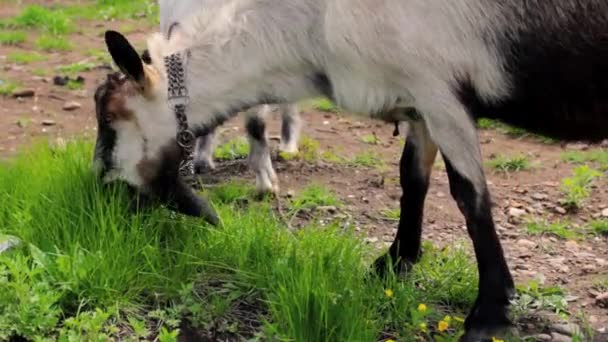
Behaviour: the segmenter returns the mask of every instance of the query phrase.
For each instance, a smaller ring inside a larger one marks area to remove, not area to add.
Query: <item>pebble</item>
[[[532,241],[524,239],[521,239],[517,241],[517,243],[518,245],[526,248],[532,248],[536,247],[536,243]]]
[[[20,89],[13,92],[12,91],[12,96],[16,98],[19,98],[32,97],[35,95],[35,91],[32,89]]]
[[[514,208],[516,207],[510,207],[508,211],[508,215],[515,218],[519,218],[527,213],[526,212],[526,211],[522,209]]]
[[[75,110],[81,108],[81,104],[77,102],[73,101],[69,101],[65,103],[64,104],[62,108],[62,109],[66,111],[70,111]]]
[[[551,330],[555,331],[555,332],[569,336],[573,336],[575,334],[580,334],[581,332],[580,327],[577,325],[572,323],[568,323],[564,324],[558,323],[559,324],[554,324],[551,326]]]
[[[604,217],[608,217],[608,208],[606,208],[602,210],[601,215]]]
[[[551,333],[551,341],[554,342],[572,342],[572,338],[569,336],[564,335],[557,333],[553,332],[555,333]]]
[[[556,212],[563,215],[567,213],[567,212],[564,208],[557,206],[554,208],[555,212]]]
[[[530,337],[535,341],[545,342],[546,341],[550,341],[552,340],[552,336],[547,334],[538,334]]]
[[[604,293],[599,294],[595,297],[595,301],[597,305],[604,306],[608,306],[608,292],[604,292]]]
[[[531,196],[532,199],[537,200],[545,200],[549,197],[545,194],[539,193],[533,193]]]
[[[54,120],[46,119],[41,122],[41,124],[44,126],[55,126],[56,124],[56,122]]]

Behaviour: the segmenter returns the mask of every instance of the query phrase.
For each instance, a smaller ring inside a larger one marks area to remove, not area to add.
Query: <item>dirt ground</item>
[[[606,289],[597,287],[598,281],[608,282],[608,237],[586,235],[580,240],[567,240],[551,235],[531,235],[527,233],[524,219],[513,214],[513,208],[521,209],[534,218],[552,221],[565,220],[581,225],[600,217],[608,207],[608,178],[606,174],[596,182],[590,197],[580,211],[573,213],[563,212],[559,202],[561,197],[560,184],[563,178],[571,176],[574,166],[560,160],[563,151],[602,148],[602,146],[547,144],[532,137],[512,138],[496,130],[479,130],[484,160],[496,155],[526,155],[533,165],[529,170],[501,174],[486,166],[486,172],[494,204],[493,213],[510,268],[518,284],[524,284],[534,279],[542,281],[545,286],[559,286],[565,289],[572,319],[580,313],[588,325],[600,333],[608,330],[608,303],[595,300]],[[47,138],[50,142],[76,136],[94,137],[96,128],[93,98],[94,89],[105,76],[107,71],[105,63],[87,55],[90,49],[104,51],[103,33],[106,28],[119,28],[126,25],[140,27],[129,32],[128,37],[143,46],[143,36],[152,28],[149,24],[137,25],[133,22],[86,22],[81,32],[69,36],[76,49],[66,53],[39,53],[47,56],[47,60],[21,65],[9,63],[6,58],[12,53],[34,51],[34,33],[30,32],[26,43],[15,46],[0,46],[0,81],[18,81],[20,89],[33,90],[35,96],[19,98],[0,95],[0,158],[7,158],[37,138]],[[350,158],[363,152],[370,152],[384,160],[385,168],[344,166],[321,162],[315,164],[275,159],[274,164],[280,179],[282,196],[292,192],[313,181],[327,186],[336,192],[346,205],[340,214],[352,221],[367,238],[367,242],[383,248],[391,243],[398,223],[382,214],[385,209],[397,209],[401,192],[398,182],[398,163],[402,147],[402,137],[392,137],[394,126],[352,117],[344,113],[325,113],[303,107],[303,135],[319,141],[321,151],[332,150],[341,156]],[[442,246],[462,241],[470,246],[463,218],[450,195],[446,172],[439,160],[434,170],[425,208],[424,238]],[[56,67],[77,62],[92,62],[97,66],[93,70],[75,74],[85,78],[84,89],[72,90],[53,84],[53,77],[60,74]],[[242,116],[223,125],[222,140],[244,135]],[[231,176],[243,177],[253,183],[254,178],[243,162],[222,167],[215,174],[222,171]],[[2,2],[0,15],[5,17],[15,13],[15,7]],[[270,136],[278,135],[279,120],[275,117],[270,124]],[[374,133],[380,141],[376,144],[364,143],[361,138]],[[64,110],[65,103],[73,101],[79,103],[74,110]],[[34,70],[45,70],[44,76],[34,76]],[[542,313],[556,322],[558,317]]]

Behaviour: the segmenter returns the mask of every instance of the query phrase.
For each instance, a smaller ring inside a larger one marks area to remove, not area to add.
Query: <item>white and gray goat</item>
[[[176,32],[181,38],[169,41],[157,34],[147,40],[152,64],[144,65],[128,41],[116,31],[105,32],[106,43],[113,58],[127,78],[112,76],[106,82],[102,107],[98,110],[99,134],[96,157],[99,173],[108,180],[121,179],[142,193],[159,196],[181,212],[200,216],[217,223],[215,212],[183,185],[170,165],[181,149],[175,139],[179,129],[175,114],[168,106],[167,75],[163,58],[186,50],[191,54],[186,65],[187,85],[190,96],[187,117],[191,125],[211,125],[225,119],[225,113],[265,103],[291,103],[310,97],[327,96],[347,111],[389,122],[409,121],[409,130],[400,165],[402,192],[400,225],[393,245],[374,265],[381,274],[389,267],[406,268],[419,259],[424,201],[435,156],[439,152],[445,161],[451,192],[465,218],[473,244],[479,271],[478,297],[466,320],[464,341],[484,340],[497,330],[510,326],[507,309],[514,286],[494,225],[475,124],[480,116],[495,119],[558,139],[597,141],[608,137],[608,2],[604,0],[229,0],[210,3],[207,8],[184,19]]]
[[[246,112],[245,126],[248,130],[248,137],[251,154],[249,158],[249,163],[256,176],[256,188],[259,193],[275,193],[279,191],[278,179],[271,163],[267,139],[264,135],[261,141],[255,138],[249,129],[257,127],[257,123],[264,123],[266,119],[274,108],[267,104],[252,108]],[[214,0],[159,0],[160,18],[160,30],[169,41],[174,28],[179,25],[181,20],[188,17],[192,13],[205,9],[208,3]],[[197,137],[193,153],[193,166],[195,174],[201,174],[208,170],[214,169],[213,152],[215,145],[215,132],[218,126],[208,125],[198,126],[194,132]],[[281,138],[279,146],[280,151],[290,153],[297,153],[301,126],[301,121],[297,105],[281,103],[274,107],[279,110],[282,119],[281,132]],[[149,60],[149,52],[145,51],[145,62]],[[227,113],[227,118],[237,113]]]

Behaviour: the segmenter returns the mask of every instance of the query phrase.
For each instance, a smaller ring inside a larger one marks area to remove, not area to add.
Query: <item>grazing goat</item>
[[[245,125],[250,146],[249,164],[256,176],[256,188],[259,193],[278,193],[279,189],[278,179],[272,166],[264,122],[271,109],[270,105],[262,105],[247,111]],[[159,0],[160,14],[160,31],[170,40],[173,29],[178,26],[180,21],[191,13],[204,9],[211,0]],[[201,127],[194,132],[197,136],[193,156],[193,166],[195,174],[201,174],[208,170],[214,169],[213,152],[215,145],[215,131],[218,125],[206,125]],[[282,122],[281,131],[280,151],[290,153],[297,153],[301,122],[297,106],[293,104],[278,104],[278,108],[281,113]],[[237,113],[227,113],[227,118]],[[252,130],[261,130],[261,134]],[[149,54],[145,53],[149,58]]]
[[[122,179],[141,191],[167,197],[183,212],[200,214],[214,222],[214,213],[200,208],[204,201],[185,190],[165,168],[178,151],[178,108],[169,109],[168,76],[162,58],[190,55],[183,64],[190,101],[186,114],[191,125],[209,125],[225,119],[225,113],[269,102],[286,103],[317,96],[327,96],[345,110],[389,122],[409,121],[409,131],[400,164],[402,189],[401,214],[397,235],[387,254],[374,263],[380,273],[388,267],[405,268],[419,260],[423,209],[433,163],[438,150],[445,161],[451,193],[464,216],[476,256],[479,274],[478,296],[465,322],[465,341],[483,340],[511,324],[507,311],[514,284],[495,230],[474,120],[483,117],[495,119],[558,139],[597,141],[608,137],[608,2],[604,0],[281,0],[229,0],[210,3],[207,8],[184,19],[176,32],[185,39],[168,42],[157,34],[147,40],[153,64],[144,66],[128,41],[116,31],[105,32],[108,51],[129,80],[116,80],[109,104],[98,113],[100,136],[113,135],[112,143],[98,141],[98,166],[109,179]]]

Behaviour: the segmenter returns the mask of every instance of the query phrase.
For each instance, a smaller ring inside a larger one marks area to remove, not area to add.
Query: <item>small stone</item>
[[[53,79],[53,84],[59,86],[63,86],[67,85],[69,81],[69,77],[65,76],[55,76]]]
[[[324,211],[327,212],[331,214],[336,212],[337,210],[338,209],[334,206],[320,206],[316,208],[320,211]]]
[[[597,305],[604,307],[607,307],[608,305],[608,292],[604,292],[604,293],[599,294],[595,297],[595,301]]]
[[[576,241],[570,240],[565,243],[565,247],[570,250],[577,250],[579,249],[579,245]]]
[[[295,191],[293,190],[288,190],[286,194],[287,198],[293,198],[295,195]]]
[[[552,340],[552,336],[547,334],[537,334],[539,335],[535,335],[531,336],[532,340],[537,341],[543,342],[547,341],[551,341]]]
[[[556,212],[560,214],[565,215],[567,212],[564,208],[557,206],[554,208],[555,212]]]
[[[553,332],[555,333],[551,333],[551,341],[554,342],[572,342],[572,338],[569,336],[564,335],[557,333]]]
[[[20,89],[13,92],[12,91],[12,96],[16,98],[19,98],[32,97],[35,95],[35,91],[32,89]]]
[[[510,217],[519,218],[527,213],[526,212],[526,211],[522,209],[514,208],[516,207],[512,207],[508,209],[508,214]]]
[[[579,326],[573,323],[567,323],[565,324],[554,324],[551,326],[551,330],[555,331],[555,332],[569,336],[573,336],[575,334],[580,334],[581,331]]]
[[[46,119],[41,122],[41,124],[44,126],[55,126],[56,124],[56,122],[54,120]]]
[[[539,193],[533,193],[531,196],[532,199],[537,200],[545,200],[549,197],[545,194]]]
[[[374,243],[378,242],[378,238],[376,237],[370,237],[363,239],[368,243]]]
[[[521,239],[517,241],[517,243],[518,245],[526,248],[532,248],[536,247],[536,243],[532,241],[524,239]]]
[[[70,111],[75,110],[81,108],[81,104],[77,102],[73,101],[68,101],[63,105],[62,109],[66,111]]]
[[[604,217],[608,217],[608,208],[606,208],[602,210],[601,215]]]
[[[594,271],[597,268],[594,265],[588,264],[584,266],[583,265],[583,270],[586,272],[590,273]]]

